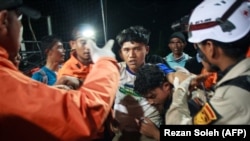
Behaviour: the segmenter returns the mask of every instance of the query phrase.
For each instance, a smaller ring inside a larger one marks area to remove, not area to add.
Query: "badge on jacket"
[[[206,125],[211,123],[212,122],[217,120],[219,116],[212,107],[209,103],[205,103],[201,110],[195,115],[193,121],[194,125]]]

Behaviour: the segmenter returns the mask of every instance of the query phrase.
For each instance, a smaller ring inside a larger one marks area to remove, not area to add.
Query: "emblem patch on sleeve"
[[[194,125],[205,125],[209,124],[213,121],[217,120],[217,115],[215,111],[213,109],[209,104],[210,103],[205,103],[201,110],[195,115],[193,121]]]

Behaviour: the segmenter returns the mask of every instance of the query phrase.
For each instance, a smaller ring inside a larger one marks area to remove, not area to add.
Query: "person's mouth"
[[[129,63],[131,65],[135,65],[136,64],[136,60],[130,60]]]

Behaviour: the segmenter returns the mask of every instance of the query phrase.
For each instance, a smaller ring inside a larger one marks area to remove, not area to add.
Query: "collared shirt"
[[[93,63],[89,64],[90,65],[85,65],[83,64],[78,60],[77,59],[72,53],[70,57],[62,66],[61,69],[58,70],[58,79],[59,79],[64,75],[66,75],[76,77],[82,80],[85,80],[86,77],[90,71],[93,65]]]
[[[172,69],[175,69],[175,66],[179,66],[184,67],[186,63],[187,60],[191,58],[192,58],[192,57],[185,53],[183,53],[181,57],[177,59],[174,58],[173,53],[169,53],[171,54],[168,54],[165,58],[166,61]]]
[[[116,96],[114,106],[115,117],[119,122],[119,124],[120,130],[130,132],[137,132],[138,130],[138,126],[135,122],[135,118],[148,117],[151,121],[155,123],[155,125],[159,127],[162,122],[162,120],[159,111],[153,106],[143,97],[139,94],[134,91],[134,82],[136,77],[135,74],[130,71],[126,65],[125,62],[119,62],[121,78],[120,76],[120,82]]]

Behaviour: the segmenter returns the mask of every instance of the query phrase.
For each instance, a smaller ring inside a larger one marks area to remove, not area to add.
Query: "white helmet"
[[[236,41],[244,37],[249,32],[250,28],[250,2],[245,0],[205,0],[195,8],[191,15],[189,20],[188,35],[189,36],[188,41],[192,43],[198,43],[203,41],[207,39],[212,39],[218,41],[227,43]]]

